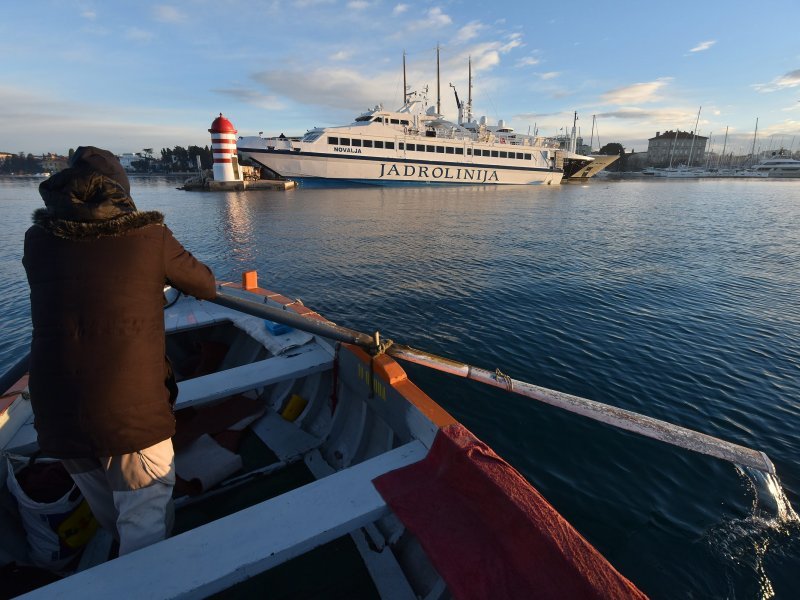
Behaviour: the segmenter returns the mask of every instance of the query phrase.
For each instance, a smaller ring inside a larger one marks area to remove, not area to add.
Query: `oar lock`
[[[385,353],[388,348],[392,346],[394,342],[390,339],[382,340],[381,336],[379,331],[375,331],[373,338],[373,343],[370,348],[370,352],[372,355],[374,357]]]
[[[505,383],[509,391],[513,391],[513,381],[511,377],[505,374],[498,368],[497,368],[494,375],[496,381]]]

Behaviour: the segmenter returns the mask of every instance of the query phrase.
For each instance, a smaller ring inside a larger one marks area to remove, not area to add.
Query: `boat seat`
[[[294,349],[283,355],[270,357],[266,359],[184,381],[178,383],[179,393],[175,408],[179,409],[204,404],[239,393],[267,386],[278,382],[301,377],[331,369],[333,365],[333,358],[329,351],[316,344],[308,344]]]
[[[150,599],[207,597],[377,520],[388,513],[389,509],[371,481],[380,475],[419,461],[425,457],[427,450],[419,440],[415,441],[266,501],[149,547],[126,555],[29,593],[23,598],[109,598],[129,596],[132,589],[146,590]]]

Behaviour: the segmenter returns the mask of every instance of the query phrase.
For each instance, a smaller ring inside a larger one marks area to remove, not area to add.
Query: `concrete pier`
[[[198,178],[192,180],[188,180],[181,189],[188,191],[236,191],[259,190],[268,190],[283,191],[292,189],[296,187],[296,182],[288,180],[254,180],[232,181],[216,181],[212,179],[207,179],[201,180]]]

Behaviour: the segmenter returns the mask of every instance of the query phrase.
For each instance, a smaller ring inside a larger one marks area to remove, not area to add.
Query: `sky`
[[[440,46],[442,114],[455,121],[457,113],[451,82],[462,100],[467,97],[468,59],[472,60],[474,114],[495,123],[501,118],[518,132],[557,135],[571,128],[575,111],[580,135],[597,149],[601,143],[619,142],[629,151],[647,151],[647,139],[668,130],[694,131],[699,111],[698,134],[709,137],[711,149],[749,153],[758,119],[757,147],[761,149],[800,148],[800,1],[605,1],[349,0],[200,0],[170,3],[126,0],[31,0],[5,3],[0,14],[0,152],[60,153],[81,145],[96,145],[119,153],[194,145],[210,145],[209,126],[220,112],[230,119],[241,135],[300,135],[312,127],[344,125],[377,103],[394,110],[402,104],[404,51],[410,90],[420,91],[427,85],[430,103],[436,102],[436,47]]]

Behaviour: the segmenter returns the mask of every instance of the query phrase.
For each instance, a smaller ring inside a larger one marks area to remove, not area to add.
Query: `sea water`
[[[800,496],[800,182],[767,180],[605,181],[542,187],[299,189],[287,192],[200,193],[179,191],[180,179],[132,178],[132,194],[141,210],[161,210],[174,234],[221,279],[238,281],[243,270],[258,269],[261,285],[302,301],[337,323],[492,370],[499,368],[511,377],[646,414],[766,452],[776,466],[780,483],[749,473],[727,463],[627,433],[530,400],[412,365],[405,366],[414,381],[525,475],[566,518],[622,572],[653,598],[800,598],[800,527],[793,509]],[[22,241],[33,210],[41,205],[34,180],[0,180],[0,267],[5,283],[0,367],[5,368],[27,347],[29,332],[28,290],[21,265]]]

